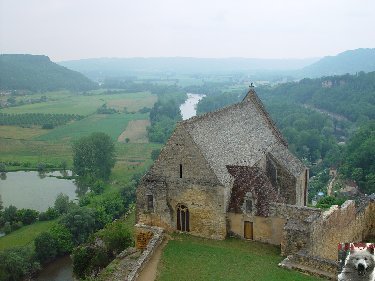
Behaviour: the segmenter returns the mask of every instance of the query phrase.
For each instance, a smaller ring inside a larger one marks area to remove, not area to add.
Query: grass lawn
[[[158,271],[158,276],[157,281],[170,281],[174,280],[185,281],[207,281],[211,280],[240,281],[291,280],[291,281],[304,280],[323,280],[318,278],[309,276],[296,272],[283,269],[278,267],[278,263],[283,259],[280,255],[279,247],[258,242],[248,241],[244,241],[237,239],[228,239],[221,241],[204,239],[181,234],[172,236],[174,240],[170,240],[164,249]]]
[[[37,222],[31,225],[25,226],[20,229],[13,232],[5,236],[0,238],[0,251],[13,247],[24,246],[31,244],[34,240],[41,232],[48,231],[57,220],[53,220],[50,221]]]

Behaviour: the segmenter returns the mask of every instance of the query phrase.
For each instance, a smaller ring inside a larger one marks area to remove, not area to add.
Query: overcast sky
[[[174,56],[207,57],[289,58],[319,57],[336,54],[349,49],[375,48],[375,0],[188,0],[27,0],[0,0],[0,53],[20,53],[45,54],[55,61],[85,58],[104,57],[167,57]]]

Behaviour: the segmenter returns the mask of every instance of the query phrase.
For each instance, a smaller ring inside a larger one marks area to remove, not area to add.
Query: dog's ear
[[[370,246],[366,248],[369,253],[373,255],[374,255],[374,246],[373,248],[374,245],[373,244],[371,245]]]

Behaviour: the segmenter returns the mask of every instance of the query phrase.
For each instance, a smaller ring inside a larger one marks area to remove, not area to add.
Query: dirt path
[[[162,255],[163,249],[168,242],[168,238],[165,237],[162,243],[156,250],[153,254],[151,258],[145,266],[142,271],[139,275],[137,279],[137,281],[154,281],[156,278],[157,272],[157,268]]]
[[[335,178],[334,176],[329,183],[328,187],[327,188],[327,195],[330,196],[331,196],[332,192],[333,182],[334,184]]]

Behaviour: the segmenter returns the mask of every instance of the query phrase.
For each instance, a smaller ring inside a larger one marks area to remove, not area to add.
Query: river
[[[183,120],[185,120],[190,118],[196,115],[196,106],[198,103],[205,95],[199,94],[187,93],[188,98],[185,102],[185,103],[180,106],[180,109]]]
[[[45,211],[49,206],[53,206],[55,199],[59,193],[63,193],[69,196],[70,200],[74,200],[78,198],[76,193],[77,187],[73,180],[55,178],[58,176],[67,176],[66,172],[55,172],[41,173],[34,171],[19,171],[13,172],[2,173],[0,184],[0,192],[4,207],[8,207],[10,205],[15,205],[18,209],[27,208],[41,211]]]
[[[35,280],[36,281],[71,281],[75,280],[73,277],[73,272],[72,261],[70,257],[71,256],[66,256],[60,258],[49,264],[46,267],[45,266],[41,272]]]

